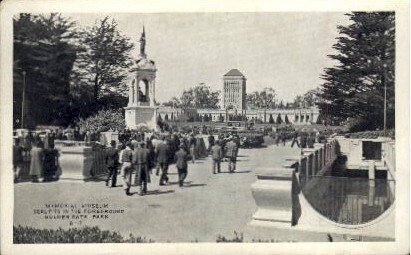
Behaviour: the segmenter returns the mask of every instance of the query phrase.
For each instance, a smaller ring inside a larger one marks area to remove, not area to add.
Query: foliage
[[[261,108],[270,109],[274,109],[275,107],[276,97],[276,93],[274,89],[272,88],[267,88],[269,87],[265,88],[261,91],[255,91],[250,94],[247,94],[246,100],[248,106],[253,109],[263,109]]]
[[[56,230],[52,229],[40,229],[29,227],[24,227],[20,226],[13,226],[13,243],[20,244],[54,243],[147,243],[151,243],[155,241],[141,237],[136,237],[130,234],[128,238],[124,238],[121,234],[112,231],[102,230],[98,227],[88,227],[64,229],[60,228]]]
[[[226,238],[225,236],[219,235],[217,237],[216,241],[217,243],[222,242],[235,242],[240,243],[238,242],[243,242],[244,240],[243,234],[241,232],[240,234],[235,231],[234,232],[234,237],[232,238]]]
[[[276,120],[276,124],[281,124],[283,121],[280,114],[279,113]]]
[[[96,114],[84,119],[80,119],[79,123],[78,123],[81,129],[86,131],[97,132],[104,132],[110,130],[121,130],[125,129],[125,122],[123,114],[120,110],[101,110]]]
[[[290,124],[290,122],[288,118],[288,115],[285,115],[285,121],[284,119],[285,124]]]
[[[169,102],[165,103],[168,105],[173,105],[174,107],[191,108],[202,108],[217,109],[218,105],[220,92],[218,91],[212,91],[211,88],[203,83],[202,83],[194,87],[184,91],[181,96],[180,99],[174,98]]]
[[[272,115],[273,114],[270,114],[269,121],[270,124],[273,124],[274,123],[274,119]]]
[[[318,95],[321,93],[321,89],[320,88],[316,88],[306,92],[306,93],[302,95],[298,95],[294,98],[294,102],[292,104],[294,108],[306,108],[315,106],[321,102],[322,101],[320,96]]]
[[[325,81],[320,95],[323,101],[319,105],[320,109],[328,116],[340,122],[350,117],[362,119],[366,123],[362,128],[374,129],[383,127],[384,109],[384,87],[387,87],[387,127],[394,127],[395,121],[394,83],[395,79],[395,12],[355,12],[347,15],[352,22],[349,26],[337,26],[341,35],[333,47],[339,53],[328,56],[339,63],[334,67],[326,68],[322,77]]]
[[[109,16],[95,22],[94,26],[88,28],[81,33],[81,38],[79,42],[82,46],[82,51],[79,52],[76,62],[76,69],[73,78],[76,78],[74,85],[91,88],[93,102],[97,103],[100,98],[105,95],[118,94],[123,94],[127,91],[127,86],[125,82],[128,75],[127,70],[131,69],[132,63],[129,53],[133,47],[130,39],[120,33],[117,27],[117,24],[114,19],[109,20]]]
[[[67,125],[72,119],[70,108],[71,104],[69,81],[70,76],[76,56],[77,48],[72,42],[76,36],[75,23],[59,14],[53,13],[46,15],[34,15],[25,13],[21,13],[13,19],[14,30],[13,93],[13,110],[15,119],[21,119],[21,112],[23,85],[23,72],[26,72],[25,107],[25,115],[28,116],[25,120],[26,127],[33,127],[39,124]]]
[[[375,131],[368,131],[349,133],[348,133],[344,135],[348,138],[357,138],[375,139],[379,137],[389,137],[394,140],[395,140],[395,130],[393,129],[391,129],[386,131],[386,134],[383,130]]]
[[[180,101],[177,97],[173,97],[170,101],[166,102],[165,101],[162,105],[166,107],[171,107],[176,108],[174,107],[179,107],[181,106],[181,102]]]

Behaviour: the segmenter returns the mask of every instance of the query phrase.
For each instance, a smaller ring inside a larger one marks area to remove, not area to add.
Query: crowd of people
[[[147,193],[147,186],[151,181],[151,175],[155,169],[155,175],[159,176],[159,186],[169,185],[168,172],[170,165],[174,164],[178,173],[178,183],[180,187],[184,187],[184,180],[187,178],[189,162],[195,163],[196,159],[210,155],[212,159],[212,164],[213,174],[221,173],[221,161],[226,157],[228,161],[228,168],[230,173],[234,172],[236,168],[236,160],[238,152],[238,146],[237,139],[233,135],[219,136],[216,140],[213,135],[208,135],[208,148],[205,147],[204,140],[193,133],[187,134],[177,132],[164,134],[160,135],[156,134],[140,133],[137,132],[129,136],[122,136],[118,145],[113,139],[110,143],[110,147],[106,151],[105,161],[108,169],[109,169],[106,181],[106,186],[116,187],[118,173],[120,173],[123,183],[123,187],[127,196],[132,195],[131,188],[133,184],[140,187],[139,194],[143,195]]]
[[[29,161],[29,175],[31,176],[32,182],[39,182],[39,177],[42,176],[44,182],[52,181],[58,179],[59,174],[58,171],[60,170],[58,161],[59,153],[54,144],[55,136],[48,132],[43,138],[36,134],[28,133],[23,136],[15,138],[13,146],[13,160],[14,182],[18,182],[20,175],[25,163]]]

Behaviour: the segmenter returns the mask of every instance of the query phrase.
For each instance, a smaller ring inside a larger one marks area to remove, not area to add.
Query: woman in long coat
[[[29,172],[32,177],[32,182],[39,182],[38,178],[43,174],[43,165],[44,155],[42,147],[42,142],[40,141],[39,140],[31,150],[31,153],[30,172]]]

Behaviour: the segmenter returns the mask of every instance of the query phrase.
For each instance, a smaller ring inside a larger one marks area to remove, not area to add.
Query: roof
[[[225,76],[237,76],[246,77],[237,69],[231,69],[229,72],[224,75]]]

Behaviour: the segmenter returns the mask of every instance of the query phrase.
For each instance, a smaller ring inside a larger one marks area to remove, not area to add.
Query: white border
[[[162,1],[129,1],[125,0],[117,1],[112,0],[108,1],[40,1],[36,0],[26,1],[6,0],[1,3],[1,39],[0,43],[1,51],[0,69],[1,73],[0,94],[0,146],[1,150],[0,157],[1,180],[0,184],[1,204],[1,254],[124,254],[132,252],[136,254],[239,254],[403,254],[409,253],[409,111],[409,6],[408,1],[386,1],[333,0],[315,1],[311,0],[297,1],[242,1],[238,0],[214,1],[178,1],[174,0]],[[251,243],[233,244],[229,243],[161,244],[58,244],[12,245],[13,187],[11,166],[12,130],[12,16],[17,13],[24,12],[89,12],[130,13],[134,12],[149,13],[172,12],[303,12],[348,12],[353,10],[360,11],[396,11],[396,138],[397,185],[396,190],[396,242],[365,243],[272,243]]]

